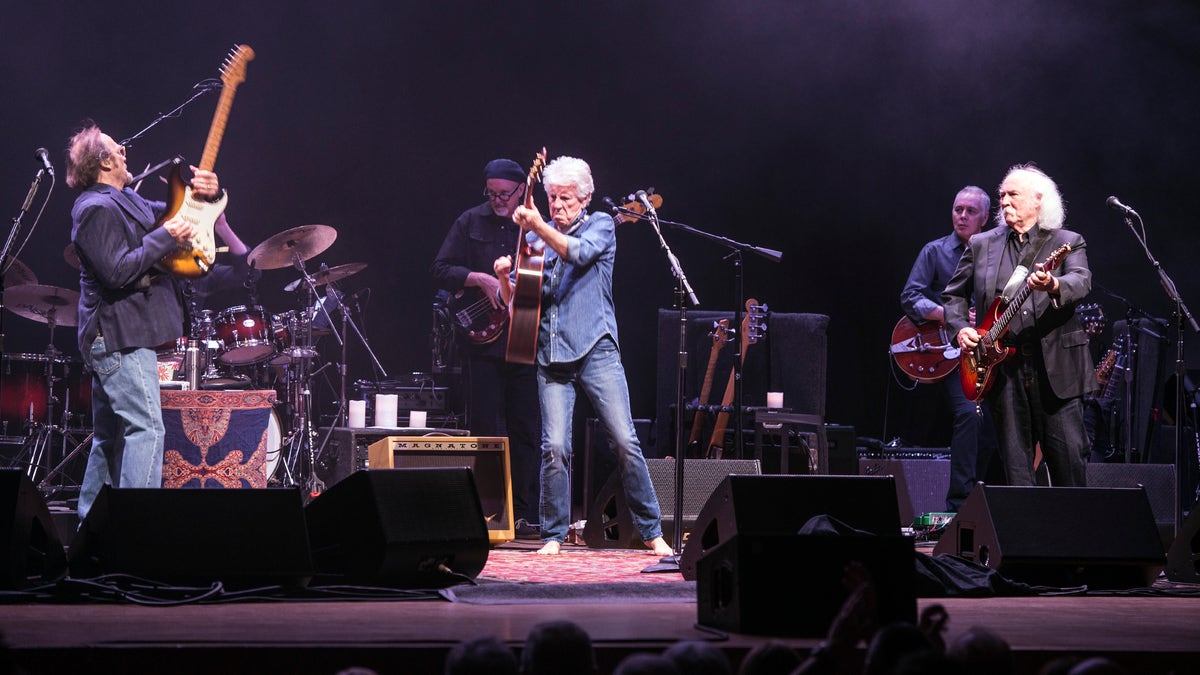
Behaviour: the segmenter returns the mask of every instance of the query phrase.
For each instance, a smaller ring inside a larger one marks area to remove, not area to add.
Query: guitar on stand
[[[535,363],[540,316],[544,261],[544,249],[530,242],[526,231],[522,230],[518,239],[513,268],[517,274],[509,305],[509,331],[505,358],[507,362],[531,365]],[[546,152],[545,147],[537,154],[527,177],[525,189],[525,208],[534,209],[533,185],[538,182],[546,162]]]
[[[701,458],[700,443],[705,416],[705,410],[710,397],[715,368],[721,351],[732,339],[729,335],[729,319],[722,319],[713,323],[713,331],[709,334],[712,339],[712,344],[706,371],[698,399],[687,449],[687,457],[692,458]]]
[[[734,403],[736,383],[740,368],[736,368],[731,370],[721,405],[721,410],[717,416],[709,443],[707,455],[709,459],[725,459],[725,433],[730,415],[729,407]],[[744,365],[747,352],[750,346],[757,343],[767,329],[764,320],[768,307],[764,304],[759,304],[755,298],[746,300],[745,313],[741,321],[740,364]]]
[[[227,197],[223,192],[215,203],[193,198],[191,188],[180,178],[181,164],[175,164],[170,172],[166,208],[156,227],[178,215],[194,225],[195,233],[188,244],[181,244],[178,250],[159,261],[159,267],[176,276],[187,278],[198,278],[207,274],[215,262],[216,249],[214,233],[214,224],[225,208]],[[256,56],[248,45],[238,45],[230,54],[221,70],[222,91],[198,168],[211,172],[213,168],[238,85],[245,80],[246,64]]]
[[[976,404],[983,399],[995,380],[995,368],[1015,353],[1015,349],[1004,345],[1001,340],[1007,333],[1012,319],[1032,293],[1032,288],[1026,283],[1022,283],[1009,301],[1002,296],[995,298],[977,327],[980,337],[979,343],[974,348],[961,350],[960,380],[965,397]],[[1064,244],[1057,249],[1041,264],[1041,268],[1048,272],[1057,268],[1072,249],[1071,244]]]

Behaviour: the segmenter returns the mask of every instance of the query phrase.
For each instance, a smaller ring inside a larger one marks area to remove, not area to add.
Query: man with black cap
[[[438,287],[459,296],[453,304],[459,313],[480,318],[459,332],[464,353],[468,426],[474,436],[505,436],[509,438],[513,506],[517,538],[539,539],[540,412],[535,366],[505,362],[507,326],[497,330],[496,316],[508,316],[498,300],[498,282],[491,269],[496,258],[513,254],[522,231],[510,218],[524,198],[526,171],[512,159],[494,159],[484,168],[486,202],[464,211],[451,226],[430,269]]]

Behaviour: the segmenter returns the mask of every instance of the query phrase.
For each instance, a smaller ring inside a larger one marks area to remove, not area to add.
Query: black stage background
[[[948,232],[947,212],[957,189],[973,182],[992,192],[1009,165],[1034,160],[1057,180],[1068,203],[1068,225],[1086,235],[1097,287],[1092,297],[1116,320],[1126,309],[1100,285],[1154,316],[1169,318],[1172,310],[1148,261],[1105,197],[1116,195],[1144,215],[1151,248],[1195,310],[1200,308],[1195,226],[1200,140],[1196,119],[1200,93],[1200,9],[1190,1],[960,2],[791,1],[407,3],[403,2],[7,3],[0,51],[0,204],[15,216],[36,170],[33,149],[47,146],[60,178],[21,258],[46,284],[76,290],[75,271],[64,262],[74,192],[65,186],[64,144],[83,119],[92,118],[120,141],[186,100],[238,42],[258,52],[234,103],[216,168],[230,194],[229,220],[250,245],[302,223],[336,227],[339,239],[309,265],[370,264],[343,287],[372,289],[365,330],[389,375],[430,370],[431,284],[427,266],[457,213],[480,202],[482,165],[500,155],[527,165],[539,147],[589,160],[600,200],[652,186],[664,196],[662,217],[784,253],[779,265],[751,255],[745,259],[745,292],[779,311],[830,315],[828,420],[877,437],[893,435],[903,413],[885,354],[902,284],[921,244]],[[615,290],[636,418],[653,416],[656,364],[656,310],[673,301],[673,281],[651,230],[643,224],[622,225]],[[133,172],[178,153],[198,161],[217,97],[208,94],[131,145],[128,159]],[[706,310],[735,306],[734,275],[721,247],[666,230]],[[5,312],[6,353],[41,353],[48,339],[45,325]],[[294,272],[266,271],[260,289],[262,306],[276,313],[294,306],[282,289]],[[372,376],[361,346],[352,341],[350,379]],[[58,329],[57,347],[76,356],[72,328]],[[218,309],[248,302],[235,292],[209,305]],[[149,181],[141,193],[161,199],[163,189]]]

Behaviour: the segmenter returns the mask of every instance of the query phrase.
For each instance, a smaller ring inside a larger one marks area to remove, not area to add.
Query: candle
[[[427,428],[427,412],[423,410],[414,410],[409,412],[409,426],[415,428]]]
[[[365,421],[366,400],[350,400],[349,404],[348,419],[347,426],[351,428],[363,428],[366,426]]]
[[[784,407],[784,396],[783,392],[767,392],[767,408],[772,409],[780,409]]]
[[[377,394],[375,400],[375,410],[374,421],[376,427],[397,427],[398,394]]]

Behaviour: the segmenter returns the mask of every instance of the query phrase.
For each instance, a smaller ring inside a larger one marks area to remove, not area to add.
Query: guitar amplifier
[[[431,380],[415,385],[409,382],[390,380],[377,381],[357,380],[354,384],[355,399],[366,400],[368,419],[372,419],[375,394],[395,394],[398,398],[397,410],[420,410],[439,412],[446,410],[447,386],[435,386]]]

